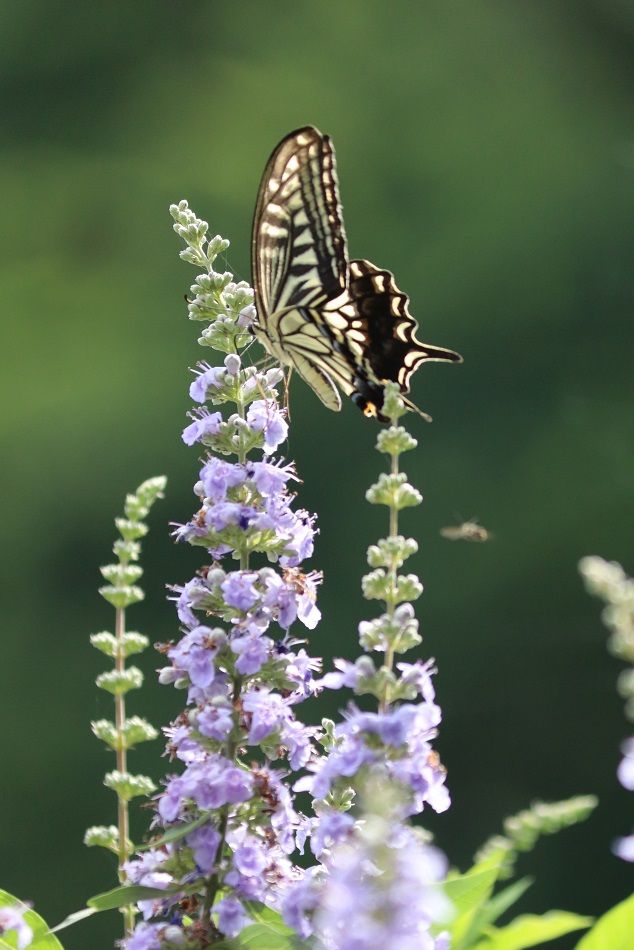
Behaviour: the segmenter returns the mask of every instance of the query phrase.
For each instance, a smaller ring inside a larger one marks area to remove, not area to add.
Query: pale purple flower
[[[187,785],[184,779],[180,775],[170,779],[167,783],[165,790],[158,800],[158,811],[163,821],[168,823],[175,821],[179,816],[182,802],[187,792]]]
[[[628,836],[619,838],[613,843],[612,850],[615,855],[629,862],[634,862],[634,834]]]
[[[250,462],[247,467],[248,476],[254,483],[259,493],[263,496],[272,496],[278,494],[284,490],[287,481],[292,478],[297,479],[292,465],[280,466],[267,462]]]
[[[306,765],[310,758],[312,751],[312,738],[314,734],[314,729],[304,726],[288,713],[282,726],[281,739],[282,743],[288,752],[290,768],[295,771]]]
[[[225,502],[211,506],[205,513],[205,523],[211,527],[214,531],[219,532],[230,525],[236,525],[244,530],[248,527],[253,519],[257,516],[257,512],[255,508],[243,504],[232,502]]]
[[[206,876],[210,875],[213,869],[219,845],[221,840],[221,836],[217,829],[210,824],[207,824],[195,830],[186,837],[187,845],[192,848],[194,859],[197,865]]]
[[[204,736],[220,742],[227,738],[231,732],[234,726],[232,709],[230,705],[222,705],[208,704],[205,708],[199,711],[196,718],[196,726],[199,732]]]
[[[617,776],[621,784],[630,791],[634,791],[634,736],[622,743],[622,750],[624,757],[618,767]]]
[[[243,675],[251,675],[259,672],[269,656],[269,652],[272,644],[269,638],[255,634],[235,638],[231,642],[231,648],[238,657],[236,664],[236,670]]]
[[[121,945],[124,950],[161,950],[162,946],[162,942],[160,938],[160,931],[164,929],[164,925],[154,924],[144,922],[138,924],[130,936],[124,939]]]
[[[228,803],[233,804],[248,800],[253,795],[253,777],[251,773],[232,765],[228,760],[220,756],[210,756],[205,762],[190,769],[190,779],[192,783],[192,796],[200,808],[205,809],[218,808]]]
[[[221,412],[210,413],[205,410],[201,409],[191,423],[182,431],[182,440],[186,445],[191,446],[198,441],[202,441],[206,436],[215,435],[219,432],[223,420]]]
[[[321,618],[321,612],[316,606],[314,594],[311,592],[304,592],[299,598],[297,610],[297,616],[307,629],[315,629]]]
[[[225,604],[243,611],[249,610],[256,602],[260,595],[254,584],[260,578],[256,572],[237,571],[227,575],[221,586]]]
[[[6,934],[15,933],[18,950],[23,950],[31,944],[33,937],[33,932],[31,927],[24,921],[23,916],[30,908],[26,905],[12,905],[8,906],[0,907],[0,935]]]
[[[246,835],[240,845],[234,852],[233,861],[240,874],[248,877],[261,875],[267,865],[267,860],[266,849],[263,843],[252,835]]]
[[[401,662],[396,664],[397,668],[401,673],[401,683],[413,686],[426,702],[432,703],[435,697],[435,692],[431,676],[435,672],[434,661],[431,659],[425,662],[418,660],[413,663]]]
[[[295,930],[301,939],[306,940],[313,932],[311,921],[312,914],[317,906],[320,894],[320,883],[316,876],[318,872],[318,868],[310,868],[298,882],[284,892],[281,903],[281,910],[284,921],[290,927]]]
[[[278,693],[274,693],[267,689],[259,690],[251,690],[243,695],[243,710],[251,716],[251,724],[249,734],[249,742],[256,745],[281,726],[288,712],[283,699]]]
[[[252,923],[252,919],[249,917],[240,901],[233,897],[227,897],[220,901],[214,908],[218,915],[218,928],[227,937],[236,937],[244,927]]]
[[[200,479],[205,497],[209,499],[211,503],[217,504],[225,500],[229,490],[243,484],[246,474],[244,467],[238,464],[233,464],[216,457],[210,457],[200,471]]]
[[[287,438],[288,430],[288,425],[282,414],[273,400],[255,400],[249,407],[246,418],[249,426],[255,432],[262,432],[264,436],[264,451],[268,454],[272,453]]]
[[[348,813],[330,809],[326,809],[319,814],[315,822],[316,827],[311,833],[311,849],[314,855],[319,858],[326,849],[330,849],[334,845],[345,840],[349,835],[355,824],[354,818]]]
[[[220,389],[224,383],[226,372],[225,367],[211,367],[205,363],[200,363],[201,370],[196,370],[197,376],[190,386],[189,391],[190,398],[199,403],[205,402],[207,395],[209,389],[216,390]]]

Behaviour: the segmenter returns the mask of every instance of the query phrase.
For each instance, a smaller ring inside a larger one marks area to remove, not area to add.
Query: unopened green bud
[[[148,479],[141,483],[135,493],[141,503],[149,508],[153,505],[156,500],[163,497],[167,482],[166,476],[156,476]]]
[[[130,667],[123,671],[112,670],[104,672],[97,677],[96,684],[99,688],[109,692],[113,695],[123,695],[131,690],[140,688],[143,682],[143,674],[137,667]]]
[[[119,847],[119,832],[116,826],[113,825],[109,826],[93,826],[87,829],[84,835],[84,844],[89,847],[96,846],[105,848],[118,855]]]
[[[141,548],[139,543],[135,541],[120,539],[116,539],[113,545],[113,551],[118,558],[123,562],[134,561],[138,560]]]
[[[367,490],[366,499],[373,504],[383,504],[398,510],[420,504],[422,500],[422,496],[419,491],[408,483],[405,473],[392,474],[382,473],[379,477],[378,481]]]
[[[120,644],[124,656],[127,657],[136,653],[143,652],[149,645],[149,639],[145,636],[135,631],[130,631],[124,634],[122,640],[118,641],[111,633],[104,631],[90,635],[91,645],[112,659],[117,655]]]
[[[402,426],[390,426],[388,429],[380,430],[377,439],[376,447],[378,451],[388,454],[392,456],[397,456],[406,451],[416,448],[417,444],[417,440]]]
[[[142,742],[155,740],[158,736],[158,732],[148,721],[141,717],[135,716],[127,718],[121,730],[125,748],[130,749]]]
[[[383,600],[393,605],[417,599],[423,593],[423,586],[416,575],[399,575],[394,585],[392,577],[382,569],[377,569],[362,577],[362,591],[366,599],[376,599]]]
[[[318,741],[327,752],[335,745],[335,725],[334,721],[328,718],[322,718],[321,723],[323,732],[320,736]]]
[[[120,772],[115,770],[107,774],[104,778],[104,785],[117,793],[118,797],[124,801],[130,801],[132,798],[142,796],[149,796],[155,791],[156,787],[152,780],[146,776]]]
[[[145,536],[149,530],[146,524],[141,521],[130,520],[130,519],[119,517],[115,519],[115,524],[120,533],[125,540],[137,540]]]
[[[115,658],[117,651],[117,640],[112,634],[106,631],[104,631],[90,635],[90,639],[91,645],[110,658]]]
[[[401,567],[405,560],[418,551],[418,545],[415,539],[397,536],[379,540],[376,544],[369,547],[367,553],[368,564],[372,567],[383,567],[397,569]]]
[[[207,246],[207,256],[211,264],[219,254],[224,252],[230,247],[230,241],[218,235],[216,235],[209,240]]]
[[[112,585],[118,587],[130,586],[140,579],[143,574],[143,569],[138,565],[117,563],[119,564],[111,564],[100,567],[100,571],[103,577]]]
[[[118,743],[118,734],[115,724],[110,721],[105,719],[95,721],[91,722],[91,727],[93,734],[111,748],[116,750]]]
[[[98,592],[108,603],[117,608],[125,608],[144,599],[144,593],[142,589],[136,586],[127,586],[117,587],[109,585],[99,588]]]
[[[383,414],[389,418],[393,423],[407,411],[403,402],[398,384],[394,382],[390,382],[385,385],[384,400],[382,410]]]

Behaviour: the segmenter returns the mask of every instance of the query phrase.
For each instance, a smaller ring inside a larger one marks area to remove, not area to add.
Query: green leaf
[[[576,950],[630,950],[633,944],[634,926],[634,894],[612,908],[597,921],[590,932],[583,937],[577,945]]]
[[[490,928],[487,937],[476,945],[475,950],[523,950],[554,939],[574,931],[590,927],[594,919],[563,911],[551,911],[542,916],[532,915],[524,915],[517,918],[507,926],[500,929]],[[615,950],[614,946],[610,945],[610,950]]]
[[[443,890],[452,902],[459,914],[479,906],[489,897],[497,878],[498,867],[477,871],[474,867],[468,872],[445,881],[443,885]]]
[[[24,915],[24,920],[33,929],[33,942],[29,945],[32,950],[63,950],[63,946],[51,932],[47,924],[41,916],[30,908]],[[15,932],[9,932],[4,935],[0,935],[0,950],[14,950],[17,945]],[[0,889],[0,907],[13,906],[24,906],[24,902]]]
[[[280,914],[264,905],[249,901],[246,905],[255,922],[241,931],[239,941],[239,946],[256,950],[291,950],[297,944],[293,942],[296,933],[285,925]]]
[[[531,878],[527,877],[510,885],[488,900],[474,915],[470,926],[463,939],[462,948],[472,947],[484,934],[486,928],[490,926],[518,900],[534,882]]]
[[[85,908],[67,916],[62,922],[51,929],[51,933],[56,933],[85,919],[99,912],[93,908]]]
[[[87,900],[88,907],[101,911],[115,909],[145,900],[164,897],[171,894],[183,891],[184,887],[172,887],[163,889],[147,887],[140,885],[124,885],[95,896]]]
[[[533,879],[528,876],[513,883],[490,899],[483,910],[483,926],[492,924],[515,903],[518,901],[533,883]]]
[[[456,911],[456,915],[449,928],[452,938],[452,947],[456,950],[463,950],[467,945],[466,940],[478,909],[487,901],[491,894],[499,873],[499,866],[486,867],[477,865],[465,874],[454,877],[444,882],[443,887],[444,892],[453,904]]]
[[[158,838],[154,839],[136,849],[137,851],[141,851],[158,848],[166,844],[182,839],[195,830],[210,821],[210,815],[205,813],[193,821],[186,824],[179,825],[169,830]]]

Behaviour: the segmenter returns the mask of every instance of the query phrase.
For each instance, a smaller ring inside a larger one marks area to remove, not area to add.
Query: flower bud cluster
[[[163,476],[145,480],[135,492],[126,496],[123,516],[116,518],[115,523],[120,535],[112,547],[118,562],[102,566],[100,572],[108,584],[98,590],[102,597],[115,608],[115,635],[105,630],[90,636],[91,645],[113,661],[113,668],[102,673],[96,678],[96,685],[113,696],[115,701],[115,722],[103,719],[91,723],[92,732],[115,753],[117,768],[105,775],[104,784],[116,792],[119,803],[119,826],[94,826],[86,830],[84,841],[85,845],[104,847],[118,855],[120,868],[133,849],[128,834],[127,803],[136,796],[149,796],[155,789],[155,784],[146,776],[129,774],[127,770],[127,752],[142,742],[155,739],[159,732],[146,720],[137,716],[127,718],[125,711],[125,696],[129,691],[141,688],[144,674],[137,667],[125,665],[127,658],[149,647],[149,639],[137,631],[125,631],[125,612],[128,607],[142,600],[145,592],[137,585],[144,572],[138,563],[141,548],[140,541],[148,532],[146,520],[155,501],[163,496],[166,480]]]
[[[389,511],[390,534],[369,548],[367,558],[372,571],[362,579],[364,597],[385,602],[382,614],[359,625],[359,641],[364,653],[355,661],[335,660],[335,670],[324,675],[318,685],[332,689],[348,688],[357,696],[372,696],[377,702],[376,712],[350,702],[339,724],[323,721],[323,755],[308,762],[306,775],[294,787],[312,793],[316,816],[307,828],[311,849],[322,865],[286,892],[283,905],[284,920],[306,938],[312,934],[318,945],[340,950],[365,950],[398,942],[399,948],[445,947],[447,938],[430,936],[430,927],[446,910],[446,903],[433,885],[443,876],[445,862],[440,854],[423,843],[407,820],[428,806],[440,813],[450,805],[443,766],[432,744],[442,717],[433,688],[434,661],[395,662],[395,658],[421,642],[412,602],[423,592],[417,575],[398,573],[407,559],[418,550],[416,542],[398,534],[398,511],[421,502],[421,495],[398,470],[399,455],[417,444],[397,420],[405,412],[396,386],[387,386],[384,410],[393,424],[378,435],[377,449],[390,456],[391,466],[365,494],[370,503],[385,505]]]
[[[157,799],[155,826],[161,829],[151,848],[125,865],[129,881],[157,889],[156,897],[138,904],[144,919],[123,944],[129,950],[152,950],[159,947],[198,947],[237,936],[254,921],[249,908],[255,901],[277,907],[287,886],[303,877],[290,858],[307,822],[296,810],[285,776],[306,766],[312,756],[314,728],[302,725],[293,714],[297,704],[315,693],[320,662],[311,658],[295,635],[298,628],[312,630],[320,619],[315,597],[320,574],[302,571],[302,562],[312,554],[315,533],[314,518],[294,505],[295,467],[274,457],[289,431],[275,388],[283,377],[279,368],[262,371],[244,365],[237,351],[249,337],[245,330],[252,315],[252,290],[213,270],[213,260],[229,243],[219,238],[206,239],[207,228],[182,201],[171,209],[175,229],[189,246],[180,256],[206,269],[191,288],[190,317],[210,322],[200,341],[227,354],[220,366],[199,363],[189,393],[196,406],[182,435],[184,443],[205,449],[194,490],[198,508],[190,520],[174,527],[175,540],[203,548],[209,559],[188,582],[172,589],[182,634],[179,639],[159,647],[167,662],[159,672],[159,681],[185,691],[187,706],[167,729],[167,753],[177,765]]]
[[[478,851],[474,858],[476,864],[493,860],[500,865],[499,877],[503,879],[511,877],[514,871],[518,852],[528,852],[532,850],[538,838],[545,835],[551,835],[586,820],[597,806],[598,800],[595,796],[585,795],[558,802],[535,802],[527,809],[505,819],[504,824],[504,835],[495,835],[488,839]]]
[[[588,591],[602,599],[606,605],[602,613],[602,619],[611,634],[608,644],[612,653],[630,665],[620,675],[617,682],[617,688],[625,700],[625,714],[630,721],[634,722],[634,578],[629,578],[618,562],[609,562],[597,556],[586,556],[579,562],[579,569]],[[618,779],[627,790],[634,791],[634,735],[622,743],[623,758],[620,763],[617,772]],[[613,851],[622,859],[634,862],[634,833],[614,841]]]

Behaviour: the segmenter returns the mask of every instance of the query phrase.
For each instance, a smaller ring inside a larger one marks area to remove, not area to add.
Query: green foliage
[[[576,914],[560,911],[551,911],[541,916],[533,915],[522,915],[508,925],[500,929],[488,928],[486,938],[476,944],[474,950],[522,950],[542,944],[580,929],[589,927],[592,923],[592,918],[580,916]]]
[[[494,894],[497,883],[509,877],[513,872],[518,852],[531,850],[541,835],[552,834],[587,818],[597,804],[593,796],[579,796],[569,800],[555,803],[538,803],[503,822],[507,837],[498,836],[489,840],[478,854],[477,862],[466,874],[449,876],[444,889],[455,905],[457,913],[450,926],[453,950],[519,950],[539,944],[590,925],[592,919],[561,911],[552,911],[542,916],[526,915],[518,918],[502,928],[494,928],[496,921],[514,905],[533,883],[529,878],[520,879]]]
[[[630,950],[634,944],[634,894],[612,908],[597,921],[590,932],[584,936],[578,944],[576,950]]]
[[[233,942],[231,946],[237,948],[249,948],[249,950],[291,950],[298,945],[294,932],[285,925],[279,913],[261,904],[247,903],[247,909],[254,919],[255,923],[242,931],[239,940]]]

